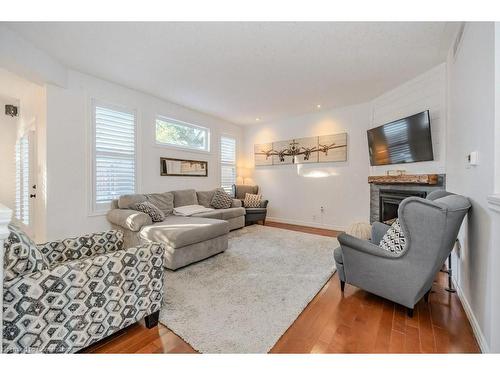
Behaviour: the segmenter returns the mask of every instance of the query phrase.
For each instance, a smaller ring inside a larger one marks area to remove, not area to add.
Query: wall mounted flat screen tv
[[[369,148],[370,162],[372,166],[429,161],[434,160],[433,155],[429,110],[385,124],[367,131]]]

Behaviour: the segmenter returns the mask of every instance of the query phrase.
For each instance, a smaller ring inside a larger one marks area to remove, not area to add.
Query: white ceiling
[[[343,23],[339,22],[317,23],[170,23],[107,23],[9,23],[10,27],[67,66],[86,73],[155,95],[165,99],[242,125],[255,124],[257,116],[264,122],[315,110],[318,103],[324,108],[345,106],[367,101],[444,61],[459,24],[444,22]]]

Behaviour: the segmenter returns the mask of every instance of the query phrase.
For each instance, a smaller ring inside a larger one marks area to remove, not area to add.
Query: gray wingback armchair
[[[245,208],[246,212],[245,217],[245,225],[249,225],[257,222],[262,220],[264,226],[266,220],[268,200],[262,200],[260,206],[260,207]],[[259,185],[233,185],[233,197],[242,201],[242,205],[246,193],[253,194],[259,194]]]
[[[409,316],[412,316],[414,306],[423,296],[427,298],[436,275],[453,249],[461,224],[471,205],[466,197],[440,190],[430,193],[427,198],[409,197],[402,201],[398,210],[399,221],[407,243],[401,253],[393,253],[383,249],[377,245],[390,227],[381,223],[373,223],[371,241],[365,241],[342,233],[338,238],[340,245],[334,253],[342,291],[346,283],[353,285],[407,307]]]

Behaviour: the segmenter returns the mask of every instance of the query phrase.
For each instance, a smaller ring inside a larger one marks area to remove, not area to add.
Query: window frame
[[[172,118],[161,114],[157,114],[154,119],[153,128],[153,142],[157,147],[196,153],[208,154],[212,154],[212,147],[211,143],[212,135],[211,136],[212,129],[209,127],[203,126],[188,122]],[[167,143],[163,143],[158,141],[156,136],[156,132],[157,120],[161,120],[166,122],[170,122],[175,124],[188,126],[188,127],[201,129],[206,130],[207,134],[207,150],[200,149],[196,148],[192,148],[188,146],[178,145]]]
[[[106,214],[111,208],[111,200],[109,204],[105,203],[97,204],[96,199],[96,115],[96,107],[103,107],[115,111],[130,114],[134,116],[134,189],[134,193],[137,193],[139,188],[140,173],[139,168],[140,145],[139,138],[140,131],[139,120],[139,114],[137,108],[129,107],[124,105],[114,104],[107,101],[95,98],[90,98],[90,111],[90,120],[89,145],[90,157],[88,160],[90,161],[89,176],[90,185],[89,188],[89,212],[88,216],[101,216]]]
[[[219,135],[219,151],[218,155],[219,167],[219,185],[222,189],[222,168],[224,165],[229,166],[234,166],[235,171],[235,175],[234,184],[238,183],[237,182],[237,173],[238,151],[238,137],[232,134],[226,133],[222,133],[220,134]],[[230,138],[234,140],[235,142],[235,153],[234,164],[230,164],[222,161],[222,138]]]

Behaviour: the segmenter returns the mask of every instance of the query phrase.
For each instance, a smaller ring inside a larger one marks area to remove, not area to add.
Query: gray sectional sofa
[[[200,205],[209,208],[215,191],[197,191],[191,189],[160,193],[124,195],[113,201],[112,208],[108,213],[107,217],[113,228],[121,230],[124,234],[124,243],[126,247],[152,242],[164,243],[165,251],[165,267],[173,270],[201,260],[226,250],[228,245],[228,235],[229,231],[243,227],[245,223],[245,210],[241,205],[241,200],[234,199],[230,208],[224,209],[216,209],[187,217],[174,215],[173,210],[177,207],[191,205]],[[135,204],[145,201],[149,201],[161,210],[166,216],[164,221],[153,223],[150,216],[144,213],[131,209]]]

